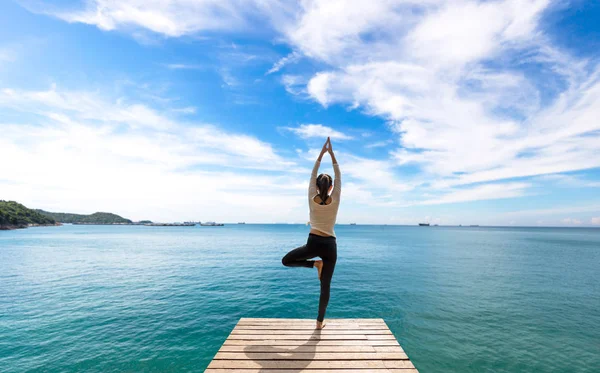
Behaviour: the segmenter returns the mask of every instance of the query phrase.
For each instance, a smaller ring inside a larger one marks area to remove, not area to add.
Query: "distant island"
[[[151,220],[145,220],[138,223],[134,223],[130,220],[112,213],[102,212],[98,212],[88,215],[57,212],[51,212],[39,209],[31,209],[15,201],[8,201],[0,200],[0,230],[20,229],[35,226],[50,226],[61,225],[62,223],[79,224],[108,225],[152,224]]]
[[[223,226],[223,223],[207,222],[202,223],[190,221],[182,223],[159,223],[148,220],[133,221],[122,217],[113,213],[103,212],[97,212],[89,215],[47,211],[40,209],[30,209],[19,203],[14,201],[6,201],[0,200],[0,230],[5,230],[25,228],[33,226],[49,226],[66,224],[85,225],[131,225],[181,227],[179,226],[192,227],[198,224],[205,226]],[[243,221],[237,224],[245,224]]]
[[[110,225],[115,224],[132,224],[132,221],[112,213],[102,212],[98,212],[88,215],[45,211],[40,209],[34,210],[42,215],[55,220],[60,223],[83,224],[105,225],[106,224]]]
[[[30,209],[19,203],[14,201],[8,201],[0,200],[0,230],[5,230],[26,228],[32,226],[48,226],[61,225],[53,218],[42,214],[35,210]]]

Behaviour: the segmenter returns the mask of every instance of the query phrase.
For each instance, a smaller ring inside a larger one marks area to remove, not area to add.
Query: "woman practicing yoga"
[[[308,239],[306,244],[291,251],[284,256],[282,260],[283,265],[290,267],[316,267],[321,284],[318,314],[316,328],[321,330],[324,326],[323,322],[330,295],[330,286],[337,258],[337,250],[334,226],[340,202],[341,188],[341,177],[338,163],[333,152],[330,139],[328,137],[314,166],[311,175],[308,191],[310,218],[311,227]],[[331,155],[335,176],[335,180],[332,186],[332,178],[327,174],[321,174],[317,177],[321,159],[327,151]],[[323,260],[308,260],[318,256]]]

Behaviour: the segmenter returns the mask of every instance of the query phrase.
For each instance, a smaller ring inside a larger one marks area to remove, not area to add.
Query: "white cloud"
[[[145,29],[171,37],[175,37],[205,31],[222,31],[241,30],[249,28],[253,18],[264,12],[270,12],[283,7],[277,1],[261,0],[202,0],[198,1],[182,0],[89,0],[82,9],[74,10],[29,5],[32,11],[50,14],[68,22],[84,23],[94,25],[104,30],[127,29],[131,27]]]
[[[191,107],[187,107],[171,109],[172,112],[187,114],[192,114],[196,113],[197,110],[196,107],[193,107],[189,106]]]
[[[308,93],[320,103],[324,106],[327,107],[328,104],[336,98],[330,98],[328,90],[332,74],[333,73],[319,73],[310,80],[307,86]]]
[[[205,68],[201,65],[193,64],[175,63],[171,63],[169,64],[165,64],[164,66],[172,70],[195,70],[201,69]]]
[[[545,175],[538,177],[538,180],[543,181],[549,181],[554,183],[554,185],[567,187],[574,188],[595,188],[600,187],[600,182],[588,180],[578,175],[564,174],[553,174],[549,175]]]
[[[277,72],[282,69],[285,65],[297,62],[301,57],[301,54],[300,54],[296,52],[292,52],[275,63],[272,68],[267,71],[265,75],[268,75]]]
[[[288,93],[295,95],[306,94],[306,86],[307,80],[304,76],[297,75],[286,74],[282,76],[281,81],[285,88]]]
[[[45,133],[49,134],[66,133],[88,133],[92,136],[104,134],[114,141],[110,151],[124,153],[121,155],[134,156],[136,152],[145,159],[168,160],[174,169],[195,164],[212,164],[260,169],[282,169],[292,166],[292,162],[287,161],[275,154],[271,146],[253,137],[241,134],[225,133],[213,125],[180,122],[177,118],[172,118],[146,105],[138,103],[125,103],[123,99],[112,101],[93,93],[85,92],[59,91],[55,86],[47,91],[18,91],[10,89],[0,90],[0,105],[19,111],[41,115],[51,121],[47,126],[42,125],[35,132],[32,127],[26,129],[32,133]],[[24,136],[29,133],[23,129],[27,126],[3,124],[5,139],[15,136]],[[130,140],[137,146],[131,148],[127,145]],[[190,108],[183,108],[186,114],[191,113]]]
[[[284,29],[289,41],[295,49],[330,64],[333,68],[315,74],[307,85],[308,94],[325,107],[338,103],[362,108],[369,114],[391,120],[403,146],[393,154],[399,164],[414,163],[434,179],[434,184],[450,186],[600,167],[600,158],[594,155],[600,151],[600,122],[592,118],[600,117],[600,68],[566,54],[552,46],[539,29],[539,20],[551,3],[545,0],[524,2],[515,0],[489,2],[465,1],[429,1],[420,3],[411,1],[373,2],[351,6],[342,1],[307,1],[296,23]],[[530,63],[545,66],[551,75],[567,87],[550,104],[542,103],[540,96],[548,93],[539,83],[547,77],[524,72],[522,65]]]
[[[5,89],[0,92],[0,107],[24,113],[22,124],[0,123],[0,158],[12,161],[0,163],[0,193],[3,197],[18,200],[35,207],[79,212],[83,209],[112,210],[132,218],[173,219],[233,219],[229,209],[239,208],[238,216],[245,220],[271,221],[270,214],[277,210],[277,216],[292,218],[303,210],[297,208],[304,200],[304,183],[299,183],[296,162],[281,158],[270,145],[250,135],[227,132],[213,125],[183,122],[176,117],[170,117],[142,103],[126,104],[121,100],[110,100],[93,93],[62,91],[54,87],[48,91],[20,91]],[[269,195],[264,191],[277,184],[277,195]]]
[[[314,137],[327,139],[325,137],[330,137],[331,139],[342,140],[347,140],[352,139],[352,137],[341,132],[335,130],[330,127],[325,126],[320,124],[303,124],[298,127],[286,127],[284,128],[293,132],[302,138],[314,138]]]
[[[590,223],[593,225],[600,225],[600,217],[592,217]]]
[[[415,185],[409,182],[399,180],[394,169],[393,163],[385,160],[378,160],[360,157],[347,153],[341,153],[335,156],[344,159],[344,173],[360,181],[363,188],[378,192],[383,191],[378,197],[385,197],[385,194],[395,194],[397,199],[402,193],[414,189]],[[370,199],[373,201],[380,198],[374,198]]]
[[[493,56],[506,43],[517,43],[531,38],[535,33],[536,23],[541,11],[549,4],[548,0],[529,1],[509,0],[490,2],[460,1],[443,3],[440,7],[428,13],[408,34],[405,41],[408,48],[413,50],[416,58],[422,61],[431,61],[435,64],[446,66],[461,65]]]
[[[371,57],[377,58],[382,46],[376,39],[366,50],[363,37],[371,35],[376,36],[389,37],[389,30],[400,32],[406,29],[406,22],[411,22],[410,17],[405,17],[410,11],[411,6],[420,2],[416,1],[395,0],[389,1],[356,1],[352,2],[341,0],[311,0],[301,2],[295,20],[290,20],[284,25],[280,25],[280,29],[287,37],[292,44],[297,46],[307,56],[335,64],[345,63],[348,58],[367,59]],[[430,3],[429,0],[422,3]]]
[[[440,197],[430,199],[420,202],[415,204],[428,205],[453,203],[473,201],[510,198],[521,197],[525,195],[525,190],[531,185],[527,183],[503,183],[499,184],[486,184],[454,191],[445,194]]]
[[[129,104],[121,101],[115,104],[107,102],[91,92],[59,91],[54,86],[46,91],[21,91],[10,89],[0,89],[0,105],[29,113],[34,113],[47,116],[57,121],[66,121],[70,119],[65,113],[74,114],[83,119],[110,122],[126,122],[130,127],[143,128],[166,129],[173,126],[172,120],[143,105],[135,103]]]
[[[566,225],[581,225],[582,223],[582,221],[578,219],[568,218],[564,218],[566,219],[562,219],[561,222]]]
[[[501,214],[504,216],[540,216],[544,216],[562,214],[571,214],[576,213],[595,212],[600,211],[600,205],[594,204],[587,204],[589,205],[581,206],[556,207],[544,209],[526,210],[521,210],[508,212]]]
[[[371,149],[374,148],[386,147],[392,143],[392,140],[387,140],[383,141],[379,141],[371,143],[365,145],[365,148]]]
[[[239,80],[234,76],[228,68],[221,68],[220,70],[219,68],[219,73],[225,85],[229,87],[235,87],[240,85],[241,84]]]

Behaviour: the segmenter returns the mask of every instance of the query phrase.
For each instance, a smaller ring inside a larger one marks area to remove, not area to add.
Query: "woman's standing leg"
[[[330,297],[330,288],[331,282],[337,259],[337,251],[336,242],[335,239],[324,244],[319,256],[323,259],[323,268],[321,274],[321,290],[319,302],[319,308],[317,321],[322,322],[324,319],[326,310]]]
[[[315,260],[307,260],[317,256],[311,248],[306,245],[304,245],[292,250],[285,255],[282,259],[282,265],[290,267],[304,267],[313,268]]]

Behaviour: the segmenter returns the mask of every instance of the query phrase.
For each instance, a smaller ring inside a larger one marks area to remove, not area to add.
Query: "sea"
[[[316,269],[283,267],[280,259],[290,250],[306,243],[309,229],[306,225],[271,225],[233,224],[220,227],[173,227],[65,225],[0,232],[0,372],[203,372],[240,317],[316,319],[319,291]],[[579,228],[447,227],[336,225],[338,256],[326,318],[383,318],[420,373],[443,372],[600,372],[600,229]]]

